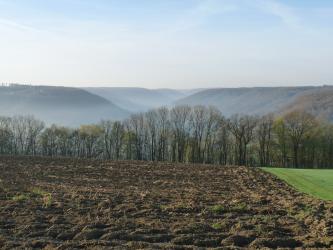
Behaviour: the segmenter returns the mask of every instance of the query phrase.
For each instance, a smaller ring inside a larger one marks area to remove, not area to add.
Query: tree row
[[[229,118],[224,117],[219,110],[213,107],[197,106],[178,106],[171,108],[163,107],[143,113],[131,115],[128,119],[121,121],[103,121],[98,124],[90,125],[83,125],[77,128],[72,128],[54,125],[48,126],[31,116],[0,117],[0,154],[11,155],[36,155],[56,157],[97,158],[99,159],[164,161],[188,163],[199,163],[231,165],[266,166],[321,168],[328,168],[333,167],[333,125],[326,121],[317,119],[308,113],[300,112],[291,112],[285,115],[277,116],[270,114],[263,116],[235,115]]]

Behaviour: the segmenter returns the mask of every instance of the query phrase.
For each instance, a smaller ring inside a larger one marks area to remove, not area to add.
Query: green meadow
[[[263,170],[271,173],[277,176],[300,191],[321,199],[326,200],[333,200],[333,170],[329,169],[301,169],[279,168],[262,168]]]

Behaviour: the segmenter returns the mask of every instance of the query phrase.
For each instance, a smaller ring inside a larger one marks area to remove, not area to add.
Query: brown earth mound
[[[79,248],[108,249],[136,249],[141,248],[170,249],[217,248],[223,249],[274,248],[333,248],[333,203],[321,201],[299,193],[281,181],[269,174],[253,168],[137,162],[109,162],[65,159],[0,157],[0,249],[7,249],[75,249]]]

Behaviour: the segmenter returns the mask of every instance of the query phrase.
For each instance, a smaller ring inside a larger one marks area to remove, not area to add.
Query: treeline
[[[215,107],[194,106],[177,106],[170,109],[164,107],[144,113],[135,114],[123,121],[104,121],[95,125],[83,125],[78,128],[71,128],[54,125],[46,127],[44,123],[31,116],[0,117],[0,154],[11,155],[38,155],[56,157],[96,158],[100,159],[164,161],[231,165],[268,166],[322,168],[328,168],[333,167],[333,125],[327,122],[317,120],[312,115],[302,112],[292,112],[280,117],[275,117],[271,114],[263,116],[235,115],[230,118],[225,118]]]

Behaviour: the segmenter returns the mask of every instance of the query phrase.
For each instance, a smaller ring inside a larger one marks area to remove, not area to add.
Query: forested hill
[[[176,104],[201,105],[209,105],[216,106],[226,117],[237,113],[242,114],[260,115],[272,112],[278,113],[296,109],[310,112],[316,116],[320,116],[324,115],[332,119],[333,113],[333,86],[326,86],[322,87],[264,87],[242,88],[229,88],[207,89],[181,99],[176,102]]]
[[[333,121],[333,86],[313,87],[264,87],[242,88],[227,88],[196,90],[153,89],[135,88],[88,88],[82,89],[78,88],[43,86],[12,85],[0,87],[0,116],[10,116],[31,114],[46,122],[69,126],[96,123],[103,119],[116,120],[127,118],[130,114],[145,111],[163,106],[170,106],[184,104],[193,106],[198,105],[215,106],[221,111],[223,115],[228,117],[234,114],[262,115],[270,112],[282,114],[292,111],[306,111],[320,118],[324,118]]]
[[[14,85],[0,87],[0,115],[7,115],[11,116],[16,115],[23,115],[30,114],[49,123],[64,124],[62,125],[76,126],[85,123],[94,123],[98,122],[102,119],[121,119],[128,116],[129,112],[119,107],[115,104],[99,96],[78,88],[61,87],[41,86]]]
[[[284,108],[281,112],[285,113],[293,111],[305,111],[310,113],[314,115],[319,118],[323,119],[333,121],[333,87],[324,87],[314,91],[309,91],[298,97],[292,102]]]

